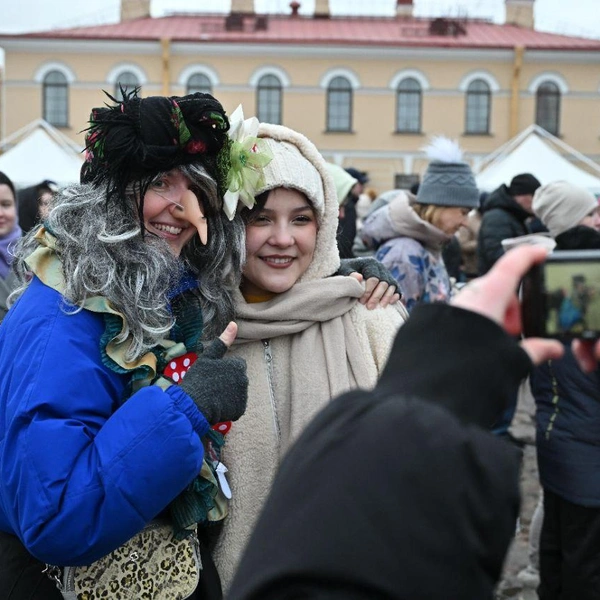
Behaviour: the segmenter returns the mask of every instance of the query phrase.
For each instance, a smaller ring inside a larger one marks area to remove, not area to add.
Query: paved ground
[[[534,589],[526,587],[516,578],[519,571],[528,565],[528,537],[531,518],[537,502],[540,487],[538,477],[534,438],[534,429],[533,418],[535,407],[527,385],[523,385],[521,389],[518,407],[511,429],[513,436],[525,443],[521,481],[522,501],[520,519],[520,530],[516,535],[505,563],[503,577],[498,587],[496,598],[500,600],[510,599],[517,600],[537,600],[538,597]]]

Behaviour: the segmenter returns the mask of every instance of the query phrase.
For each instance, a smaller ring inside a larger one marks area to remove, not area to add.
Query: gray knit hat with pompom
[[[431,143],[424,149],[431,161],[424,175],[418,190],[416,201],[420,204],[453,207],[478,208],[479,204],[479,192],[470,166],[462,160],[462,151],[456,142],[441,136],[433,139]]]

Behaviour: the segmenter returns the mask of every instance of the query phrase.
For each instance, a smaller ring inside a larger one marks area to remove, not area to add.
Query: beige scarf
[[[359,385],[366,387],[374,384],[376,379],[376,366],[367,348],[363,348],[355,331],[356,326],[349,313],[364,292],[364,286],[351,277],[330,277],[325,279],[297,283],[288,291],[262,303],[247,304],[240,295],[236,310],[239,329],[236,344],[268,339],[272,340],[280,336],[290,336],[289,376],[290,382],[290,398],[294,398],[289,407],[289,427],[290,441],[296,438],[317,411],[332,398]]]

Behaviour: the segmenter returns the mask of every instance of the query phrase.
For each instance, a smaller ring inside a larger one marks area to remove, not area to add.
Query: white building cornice
[[[343,60],[357,58],[382,60],[412,59],[435,60],[448,62],[466,60],[496,62],[513,62],[513,49],[445,48],[392,47],[386,46],[350,47],[341,45],[281,44],[207,43],[200,40],[196,42],[185,42],[171,41],[170,52],[172,56],[209,56],[238,57],[276,55],[280,57],[307,58],[322,57],[324,51],[331,58]],[[67,40],[63,39],[25,40],[3,39],[0,35],[0,46],[7,50],[28,53],[46,53],[51,52],[73,54],[138,54],[149,55],[162,53],[161,41],[89,40]]]
[[[171,41],[171,55],[198,55],[200,51],[205,56],[258,56],[276,52],[279,57],[305,57],[322,56],[325,49],[328,56],[338,59],[359,57],[372,58],[406,58],[447,61],[468,60],[495,62],[512,62],[514,57],[514,48],[475,48],[409,47],[371,46],[351,47],[333,44],[329,45],[304,43],[300,44],[278,43],[274,44],[224,43],[199,39],[195,42],[183,41]],[[130,40],[58,39],[46,38],[42,39],[4,38],[0,35],[0,46],[6,50],[28,53],[56,52],[77,54],[98,53],[156,54],[162,52],[161,40]],[[525,63],[548,62],[588,64],[600,63],[600,50],[538,49],[525,47]]]

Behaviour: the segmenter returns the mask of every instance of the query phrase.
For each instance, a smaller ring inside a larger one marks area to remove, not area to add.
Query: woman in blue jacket
[[[245,364],[239,359],[222,357],[236,333],[230,293],[237,287],[243,253],[243,226],[224,215],[221,199],[226,187],[229,123],[221,105],[210,94],[140,99],[134,91],[114,106],[93,110],[86,139],[86,161],[82,169],[82,184],[64,189],[56,198],[47,220],[24,238],[15,262],[23,288],[0,328],[0,585],[4,598],[59,599],[61,594],[42,571],[45,563],[57,566],[90,564],[123,544],[157,516],[168,518],[177,536],[224,516],[226,509],[215,471],[222,439],[210,426],[239,418],[245,410],[247,387]],[[219,579],[210,579],[210,557],[203,551],[204,573],[197,592],[204,598],[220,597]],[[214,338],[225,329],[223,335],[200,351],[201,340]]]

